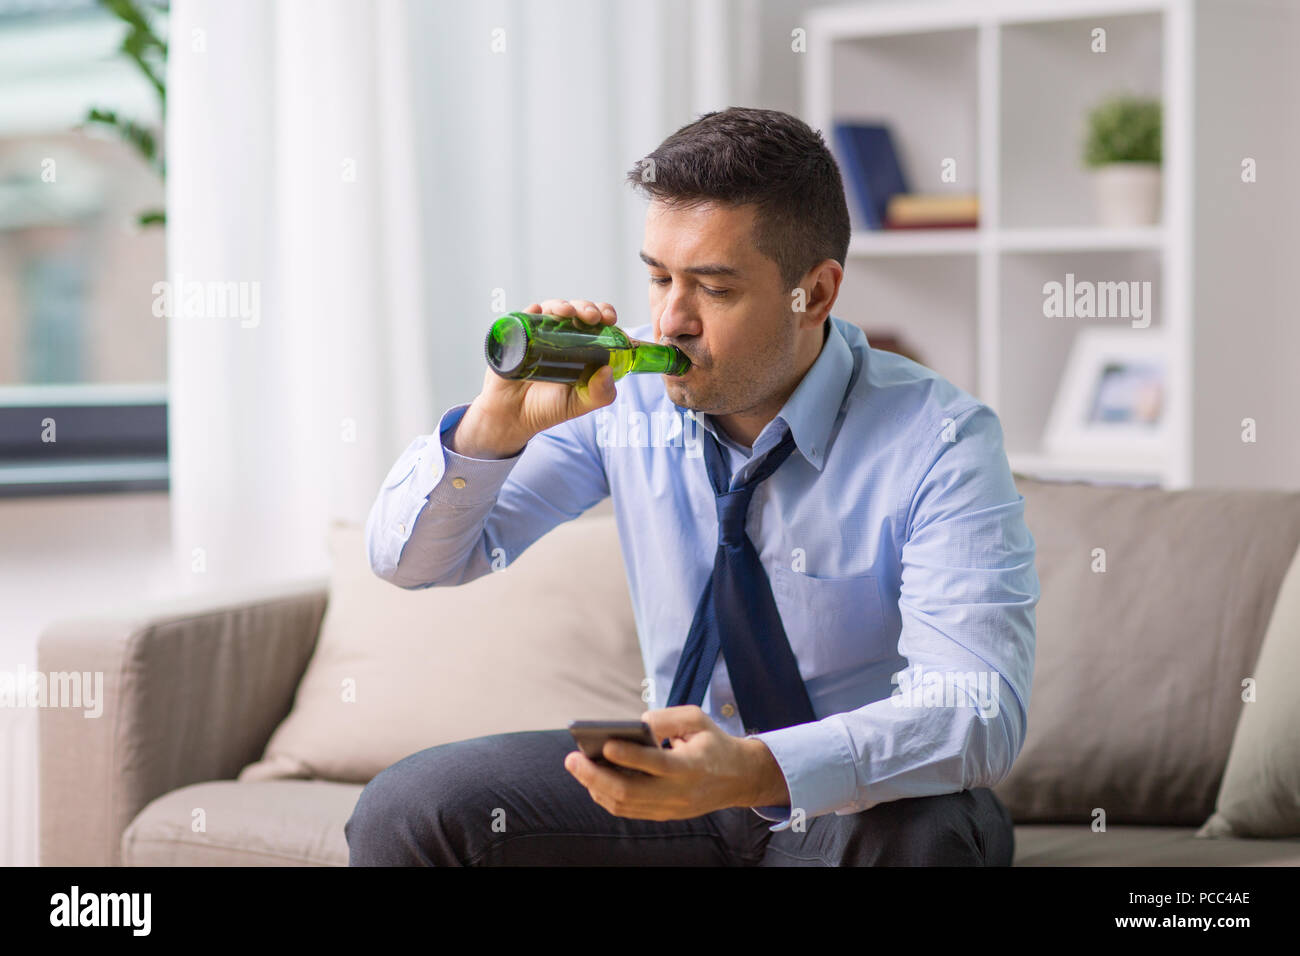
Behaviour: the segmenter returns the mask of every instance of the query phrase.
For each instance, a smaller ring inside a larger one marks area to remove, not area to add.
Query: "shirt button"
[[[404,534],[406,529],[404,523],[399,523],[397,527],[399,532]]]
[[[466,487],[466,480],[461,477],[456,477],[452,479],[452,484],[454,488],[460,489]]]
[[[721,713],[726,717],[731,717],[736,713],[735,708],[731,703],[727,703],[721,707]]]

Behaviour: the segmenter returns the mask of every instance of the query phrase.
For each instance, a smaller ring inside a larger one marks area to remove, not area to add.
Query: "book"
[[[884,229],[887,204],[892,197],[909,191],[894,145],[890,128],[886,124],[836,123],[833,128],[833,135],[842,157],[866,227],[875,230]]]
[[[973,226],[977,224],[979,209],[978,197],[973,194],[895,194],[886,205],[885,225],[891,228],[929,226],[933,227],[966,225]]]
[[[883,231],[898,231],[944,229],[970,229],[977,228],[978,222],[970,220],[956,220],[952,221],[940,221],[902,224],[896,223],[886,223]]]

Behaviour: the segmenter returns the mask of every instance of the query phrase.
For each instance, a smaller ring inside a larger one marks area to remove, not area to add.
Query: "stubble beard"
[[[677,406],[717,417],[746,411],[763,404],[780,385],[768,381],[763,387],[754,388],[755,378],[742,373],[738,382],[729,386],[713,383],[713,387],[703,391],[688,385],[675,377],[665,377],[666,391],[669,398]],[[770,362],[776,362],[780,356],[769,356]],[[773,364],[766,364],[769,370],[773,369]]]

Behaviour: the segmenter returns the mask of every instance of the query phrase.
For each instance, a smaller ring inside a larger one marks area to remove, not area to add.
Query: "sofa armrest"
[[[38,712],[40,863],[49,866],[119,865],[121,834],[142,808],[156,797],[193,782],[234,778],[245,765],[260,758],[270,735],[291,709],[296,689],[314,648],[328,598],[326,578],[313,578],[268,588],[218,592],[91,617],[58,620],[42,631],[37,650],[38,670],[46,676],[79,672],[85,681],[102,681],[102,698],[94,708],[46,706]]]

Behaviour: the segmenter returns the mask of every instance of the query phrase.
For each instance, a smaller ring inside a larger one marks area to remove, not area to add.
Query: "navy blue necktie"
[[[745,531],[748,506],[756,486],[769,477],[790,454],[796,444],[790,430],[764,458],[749,480],[736,490],[729,490],[730,476],[713,432],[703,428],[707,470],[715,493],[719,530],[719,542],[712,573],[703,591],[675,674],[668,705],[701,704],[720,650],[723,655],[744,727],[750,734],[810,722],[816,718],[776,606],[769,580],[756,550]]]

